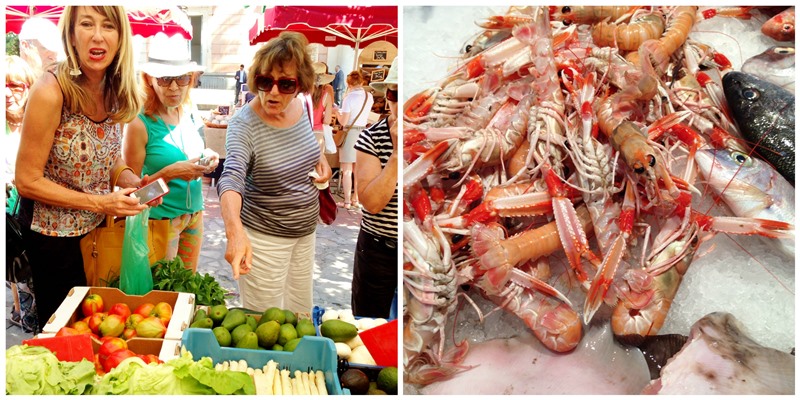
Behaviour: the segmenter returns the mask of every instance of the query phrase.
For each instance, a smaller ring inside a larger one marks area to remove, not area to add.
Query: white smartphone
[[[131,193],[131,197],[139,199],[140,204],[147,204],[164,196],[169,192],[169,188],[163,178],[159,178],[145,186]]]

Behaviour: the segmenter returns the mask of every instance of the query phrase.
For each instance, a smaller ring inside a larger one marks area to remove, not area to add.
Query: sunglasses
[[[8,82],[7,80],[6,84],[6,88],[10,89],[13,93],[18,94],[20,94],[24,92],[28,87],[28,85],[24,83],[20,82],[13,82],[15,81]]]
[[[160,77],[156,78],[158,86],[163,87],[169,87],[174,80],[178,86],[183,87],[189,85],[191,78],[191,74],[186,74],[186,75],[167,77]]]
[[[397,89],[393,90],[387,88],[385,94],[386,100],[393,102],[397,102],[398,100],[398,91]]]
[[[271,77],[260,75],[255,75],[255,86],[259,91],[270,92],[277,81],[278,90],[281,94],[293,94],[296,92],[298,85],[297,79],[289,78],[281,78],[276,81],[276,80]]]

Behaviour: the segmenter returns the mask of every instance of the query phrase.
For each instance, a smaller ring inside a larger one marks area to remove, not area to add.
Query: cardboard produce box
[[[93,287],[74,287],[70,291],[57,310],[49,319],[47,323],[43,328],[43,333],[57,333],[62,327],[69,326],[82,318],[81,304],[87,295],[94,294],[101,295],[106,311],[115,303],[126,303],[132,311],[141,304],[165,302],[171,305],[173,312],[164,339],[180,340],[184,331],[189,325],[194,311],[195,295],[190,293],[184,293],[164,291],[152,291],[144,295],[139,296],[127,295],[115,288]],[[162,339],[155,339],[133,338],[143,340],[164,340]]]

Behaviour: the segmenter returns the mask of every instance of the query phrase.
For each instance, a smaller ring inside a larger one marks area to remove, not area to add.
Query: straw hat
[[[393,84],[396,85],[398,84],[398,62],[399,56],[393,60],[387,76],[383,81],[369,83],[371,87],[379,94],[385,93],[386,87]]]
[[[316,62],[312,64],[314,71],[316,75],[316,85],[324,85],[329,83],[334,80],[334,75],[327,73],[327,67],[325,63],[320,62]]]
[[[168,37],[159,33],[153,37],[148,55],[148,62],[141,65],[140,69],[144,72],[153,77],[178,76],[191,72],[204,71],[204,67],[198,65],[192,61],[190,56],[188,42],[179,35]]]

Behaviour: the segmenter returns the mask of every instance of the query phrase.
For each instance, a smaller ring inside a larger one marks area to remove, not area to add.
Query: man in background
[[[25,21],[18,36],[20,41],[20,56],[32,69],[36,78],[40,77],[47,67],[58,61],[65,59],[63,47],[59,32],[56,24],[49,20],[38,17],[33,17]]]
[[[235,104],[239,105],[239,97],[242,89],[242,85],[247,84],[247,75],[244,70],[244,66],[242,63],[240,66],[240,70],[236,72],[235,77],[236,82],[235,91]]]
[[[341,106],[342,96],[346,86],[345,83],[345,78],[344,74],[339,65],[335,66],[335,71],[334,79],[332,83],[334,90],[334,102],[337,106]]]

